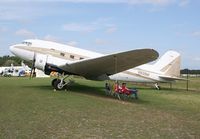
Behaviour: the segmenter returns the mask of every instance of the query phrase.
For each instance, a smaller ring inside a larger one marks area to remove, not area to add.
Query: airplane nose
[[[13,45],[9,47],[10,50],[14,55],[19,57],[23,59],[24,60],[32,60],[34,56],[34,52],[30,51],[25,48],[24,47],[24,46],[20,44],[15,44],[17,45]]]
[[[9,47],[10,51],[14,54],[17,54],[15,53],[16,51],[15,45],[13,45]]]

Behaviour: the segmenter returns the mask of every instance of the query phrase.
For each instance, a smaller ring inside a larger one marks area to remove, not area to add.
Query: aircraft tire
[[[56,78],[54,79],[53,79],[51,83],[52,87],[54,87],[55,82],[59,79]]]
[[[64,86],[62,85],[60,85],[61,80],[59,79],[57,79],[54,83],[54,89],[59,90],[65,89],[64,88]],[[63,81],[63,84],[65,84],[65,81]]]

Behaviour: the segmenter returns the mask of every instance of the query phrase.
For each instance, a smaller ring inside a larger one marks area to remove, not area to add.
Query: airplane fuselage
[[[67,72],[61,68],[60,67],[61,65],[65,65],[66,63],[70,64],[74,62],[75,61],[79,61],[87,59],[96,58],[100,57],[105,55],[98,53],[78,48],[53,42],[38,40],[27,40],[23,42],[24,43],[14,45],[10,47],[10,51],[11,50],[13,54],[20,57],[25,60],[31,60],[35,59],[35,67],[39,69],[44,71],[45,73],[49,75],[51,71],[56,71],[62,74],[62,73],[69,74],[73,74],[75,73]],[[157,71],[149,64],[145,64],[122,72],[118,72],[116,68],[116,74],[110,75],[108,76],[110,80],[120,80],[124,81],[141,82],[168,82],[168,80],[164,80],[164,79],[159,77],[159,75],[164,73]],[[101,81],[101,76],[97,79]],[[102,76],[102,80],[105,80],[104,76],[103,78]]]

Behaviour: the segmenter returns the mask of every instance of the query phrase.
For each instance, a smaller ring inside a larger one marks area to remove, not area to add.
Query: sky
[[[9,51],[9,46],[21,42],[26,39],[40,39],[53,41],[66,44],[85,49],[107,54],[122,51],[143,48],[152,48],[159,52],[160,56],[169,50],[175,50],[181,54],[181,68],[200,69],[200,0],[33,0],[0,0],[0,56],[7,55],[12,55]]]

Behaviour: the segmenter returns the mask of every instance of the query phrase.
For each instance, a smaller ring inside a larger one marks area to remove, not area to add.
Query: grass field
[[[54,92],[50,84],[50,79],[48,78],[43,79],[35,78],[31,80],[27,78],[0,78],[0,138],[8,138],[13,139],[17,138],[21,139],[26,138],[86,138],[123,138],[152,139],[200,139],[200,91],[186,91],[179,88],[185,88],[185,83],[177,83],[172,87],[177,87],[180,89],[168,89],[168,88],[158,91],[150,88],[139,86],[139,100],[120,101],[113,97],[105,95],[104,88],[104,82],[97,82],[80,79],[76,79],[76,83],[67,91]],[[192,86],[199,88],[200,79],[192,79]]]

